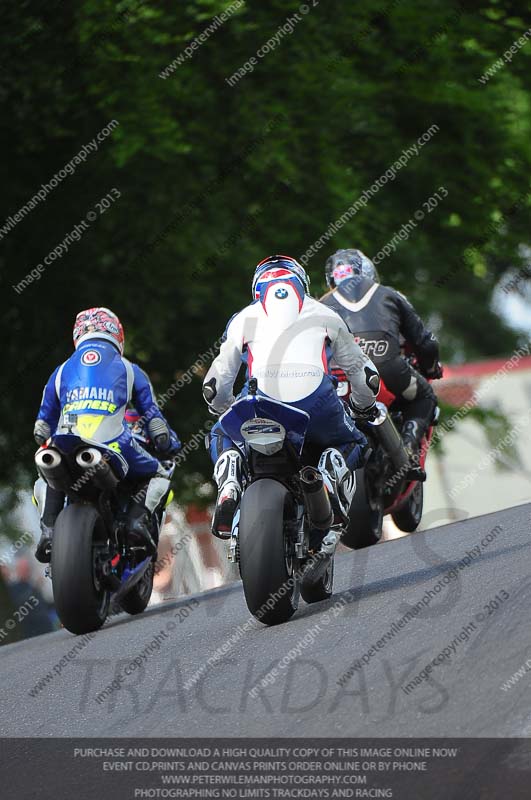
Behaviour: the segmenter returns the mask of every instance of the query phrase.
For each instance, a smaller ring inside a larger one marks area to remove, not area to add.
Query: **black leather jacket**
[[[322,302],[340,315],[354,335],[356,341],[377,366],[382,363],[400,356],[402,343],[407,342],[417,357],[422,371],[427,372],[434,367],[439,358],[439,345],[434,335],[424,324],[407,298],[395,289],[372,282],[365,278],[345,281],[336,289],[322,298]]]

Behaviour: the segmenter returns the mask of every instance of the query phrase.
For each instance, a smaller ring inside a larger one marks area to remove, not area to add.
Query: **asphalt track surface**
[[[361,551],[338,554],[333,600],[308,606],[302,600],[297,614],[286,624],[269,629],[249,618],[240,583],[154,608],[136,618],[121,615],[112,619],[60,670],[52,670],[80,639],[61,631],[0,648],[0,735],[5,736],[215,736],[510,737],[531,735],[531,671],[505,692],[500,686],[531,657],[531,504],[450,524]],[[457,641],[451,655],[408,693],[402,688],[445,649]],[[141,654],[140,665],[100,703],[95,698]],[[341,685],[337,681],[383,637],[385,643],[364,658],[366,663]],[[253,697],[248,692],[276,667],[270,684]],[[33,698],[28,692],[50,671],[54,676]],[[430,599],[399,628],[397,623],[424,597]],[[224,655],[205,669],[206,661],[225,645]],[[199,678],[190,689],[184,685],[194,677]],[[158,634],[160,650],[150,645]]]

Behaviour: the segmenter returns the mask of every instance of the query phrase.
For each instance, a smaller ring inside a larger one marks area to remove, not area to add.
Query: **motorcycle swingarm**
[[[125,580],[122,580],[121,585],[113,595],[110,601],[115,604],[120,602],[120,601],[142,578],[152,563],[152,557],[148,556],[138,565],[130,573]]]

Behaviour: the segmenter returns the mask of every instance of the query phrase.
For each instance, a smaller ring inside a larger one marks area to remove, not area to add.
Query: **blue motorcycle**
[[[287,621],[297,611],[300,594],[308,604],[326,599],[332,595],[334,565],[332,557],[323,558],[312,552],[312,530],[324,532],[332,527],[334,516],[321,473],[310,463],[320,455],[311,453],[304,444],[309,422],[309,414],[290,405],[261,396],[258,392],[256,379],[249,381],[249,394],[237,400],[220,418],[222,428],[244,455],[247,473],[240,506],[235,516],[230,539],[230,560],[239,564],[246,602],[250,612],[264,624],[273,625]]]
[[[66,495],[66,502],[55,523],[50,568],[55,606],[62,625],[74,634],[82,634],[97,630],[103,625],[111,609],[122,609],[130,614],[140,614],[147,606],[152,594],[155,556],[148,554],[145,546],[129,540],[127,525],[127,508],[136,488],[127,481],[127,463],[117,451],[105,445],[86,438],[73,428],[72,433],[56,435],[36,452],[35,461],[38,472],[48,485]],[[166,498],[150,519],[151,535],[156,543],[165,518]],[[174,461],[163,462],[170,478],[175,468]],[[146,439],[139,433],[137,439],[146,447]]]

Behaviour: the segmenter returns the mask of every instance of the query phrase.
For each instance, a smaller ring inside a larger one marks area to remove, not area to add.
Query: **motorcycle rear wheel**
[[[240,569],[246,602],[249,610],[260,622],[270,626],[285,622],[297,611],[299,599],[299,585],[294,558],[289,553],[289,543],[285,533],[285,524],[290,518],[292,499],[288,489],[276,480],[264,478],[254,482],[246,490],[241,501],[239,527],[239,549]]]
[[[423,508],[423,483],[418,481],[415,485],[403,506],[392,513],[393,520],[399,529],[405,532],[411,533],[415,531],[420,523],[422,518]]]
[[[383,509],[380,504],[372,504],[367,490],[365,472],[364,467],[356,470],[356,488],[354,496],[349,512],[349,523],[340,541],[346,546],[356,550],[371,546],[378,543],[382,536],[383,514]]]
[[[104,624],[109,608],[110,592],[97,577],[96,561],[99,543],[101,549],[105,546],[106,538],[105,526],[97,509],[87,504],[75,503],[68,506],[62,510],[56,521],[53,538],[51,561],[51,568],[54,603],[59,617],[64,627],[72,633],[80,635],[97,630]]]

